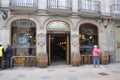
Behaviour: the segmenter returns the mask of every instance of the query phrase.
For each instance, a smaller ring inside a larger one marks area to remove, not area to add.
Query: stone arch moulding
[[[73,25],[72,21],[68,20],[70,19],[60,18],[49,18],[47,19],[43,22],[43,23],[45,27],[46,31],[48,26],[48,25],[50,22],[57,21],[61,21],[67,23],[69,26],[70,32],[72,28],[71,28]]]
[[[99,29],[100,26],[97,22],[93,21],[79,21],[77,24],[77,29],[79,33],[79,27],[83,24],[91,24],[97,27],[98,29],[98,33],[99,31],[100,27]]]
[[[37,30],[41,24],[39,20],[35,17],[29,16],[13,16],[9,18],[6,22],[6,27],[9,29],[13,21],[14,22],[16,20],[25,19],[33,21],[35,23]]]
[[[84,21],[86,22],[82,22],[79,24],[78,31],[79,33],[79,29],[81,25],[86,24],[90,24],[94,25],[97,29],[98,30],[98,34],[99,36],[100,29],[99,25],[93,22],[92,22]],[[98,35],[98,39],[99,41],[99,37]],[[98,44],[99,44],[99,43],[98,42]]]

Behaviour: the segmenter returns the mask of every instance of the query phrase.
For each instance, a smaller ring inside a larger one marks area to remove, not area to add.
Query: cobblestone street
[[[16,67],[12,69],[2,70],[0,72],[0,80],[120,80],[120,63],[113,63],[106,65],[102,65],[98,68],[93,68],[93,65],[83,65],[76,67],[74,67],[70,65],[53,65],[49,66],[46,68],[30,67],[32,68],[28,67]]]

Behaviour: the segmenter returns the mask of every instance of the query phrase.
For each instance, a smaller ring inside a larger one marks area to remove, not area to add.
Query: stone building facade
[[[112,62],[116,61],[120,61],[120,1],[118,0],[64,0],[12,0],[1,0],[0,5],[0,42],[3,43],[4,48],[6,48],[7,44],[11,44],[13,46],[14,50],[14,56],[30,56],[28,55],[36,56],[38,60],[38,62],[42,62],[47,61],[50,66],[54,61],[58,61],[59,63],[59,58],[65,62],[65,64],[71,64],[78,65],[82,63],[83,56],[90,55],[91,57],[91,50],[93,49],[93,45],[97,44],[101,51],[101,53],[109,54],[109,61]],[[32,48],[32,50],[30,53],[30,48]],[[46,56],[48,57],[46,58],[42,58]],[[87,61],[90,62],[90,59]]]

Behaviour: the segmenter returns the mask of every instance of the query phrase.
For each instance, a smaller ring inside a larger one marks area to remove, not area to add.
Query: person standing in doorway
[[[94,48],[92,52],[93,58],[93,65],[94,67],[98,66],[99,68],[100,62],[100,51],[97,47],[97,45],[94,45]]]
[[[0,69],[2,69],[2,60],[4,53],[4,49],[2,45],[2,43],[0,43]]]
[[[12,52],[12,45],[11,47],[8,43],[5,53],[6,53],[6,64],[5,65],[6,69],[10,68],[11,63],[10,65],[11,62]]]

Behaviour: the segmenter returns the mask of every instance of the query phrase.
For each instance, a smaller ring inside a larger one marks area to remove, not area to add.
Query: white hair
[[[97,48],[97,45],[94,45],[94,48]]]

